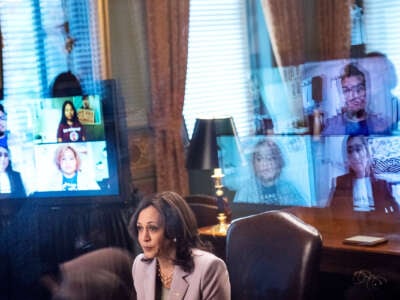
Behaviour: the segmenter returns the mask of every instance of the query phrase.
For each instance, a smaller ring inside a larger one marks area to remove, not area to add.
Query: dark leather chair
[[[184,197],[187,203],[188,203],[196,217],[198,226],[199,227],[214,225],[218,223],[217,217],[218,213],[218,207],[216,199],[214,196],[202,194],[196,194],[190,195]]]
[[[305,223],[290,213],[279,211],[269,211],[258,214],[234,220],[228,229],[226,251],[228,268],[232,290],[232,299],[244,300],[248,299],[289,300],[304,300],[315,299],[317,288],[317,280],[319,269],[319,260],[322,247],[322,240],[320,234],[315,228]]]

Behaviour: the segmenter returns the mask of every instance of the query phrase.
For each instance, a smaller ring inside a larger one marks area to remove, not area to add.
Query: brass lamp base
[[[226,217],[225,213],[219,213],[217,217],[217,218],[219,222],[218,224],[214,226],[214,230],[219,233],[224,234],[226,234],[227,230],[229,226],[230,225],[226,223],[227,215]]]

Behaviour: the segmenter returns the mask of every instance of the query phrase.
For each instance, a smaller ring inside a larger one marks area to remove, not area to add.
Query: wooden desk
[[[323,246],[320,267],[321,273],[319,279],[318,295],[317,299],[335,300],[342,299],[368,299],[380,299],[400,299],[400,215],[376,215],[368,213],[357,213],[345,214],[326,208],[313,208],[291,207],[283,210],[293,214],[318,229],[322,236]],[[199,232],[202,238],[213,243],[218,256],[225,260],[226,234],[216,232],[213,226],[200,228]],[[357,234],[384,236],[388,238],[388,243],[371,247],[346,245],[342,243],[343,239]],[[366,270],[373,275],[361,285],[355,284],[352,279],[356,271]],[[384,285],[372,288],[370,283],[375,280],[373,278],[384,278]],[[357,298],[348,298],[343,295],[348,294],[358,294]],[[376,295],[385,295],[379,297]]]
[[[380,272],[389,272],[394,274],[400,272],[400,215],[388,214],[379,214],[355,212],[347,214],[340,213],[329,208],[315,208],[294,207],[283,210],[292,213],[307,223],[318,229],[321,234],[323,242],[323,248],[321,260],[320,270],[324,272],[337,273],[350,275],[359,270],[364,269]],[[365,235],[384,236],[388,238],[387,243],[371,247],[367,246],[360,246],[346,245],[342,243],[345,238],[360,234]]]
[[[218,229],[215,224],[211,226],[207,226],[199,228],[199,234],[203,241],[211,243],[214,249],[213,249],[215,254],[219,257],[225,260],[226,256],[226,230],[225,232],[218,230]]]
[[[389,272],[395,274],[400,274],[400,215],[376,215],[369,213],[353,213],[347,214],[339,213],[328,208],[317,208],[293,207],[284,209],[284,210],[295,215],[307,223],[318,229],[321,234],[323,242],[323,248],[320,267],[321,272],[337,273],[344,275],[351,275],[356,271],[363,269],[379,272]],[[211,241],[216,249],[216,254],[225,259],[226,234],[217,231],[211,226],[199,228],[199,233],[203,239]],[[389,241],[387,243],[371,247],[346,245],[341,242],[346,238],[358,234],[382,236],[387,237]]]

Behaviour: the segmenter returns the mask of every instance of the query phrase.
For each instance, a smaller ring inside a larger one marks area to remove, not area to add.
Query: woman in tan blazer
[[[138,242],[143,252],[136,257],[132,269],[133,280],[138,300],[173,299],[208,300],[206,299],[225,300],[230,300],[230,285],[228,273],[225,263],[206,249],[200,239],[198,234],[196,220],[189,206],[181,196],[173,192],[162,192],[151,198],[142,200],[131,220],[129,226],[130,233]]]

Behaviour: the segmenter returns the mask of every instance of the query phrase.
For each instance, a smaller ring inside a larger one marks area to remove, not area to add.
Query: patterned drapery
[[[185,165],[185,158],[181,132],[183,118],[182,114],[184,99],[188,44],[189,0],[147,0],[146,5],[146,19],[148,43],[151,95],[150,125],[154,131],[155,166],[156,172],[156,191],[173,190],[184,195],[188,194],[188,177]]]
[[[353,0],[331,0],[329,1],[316,1],[316,5],[315,9],[318,33],[317,34],[318,40],[317,38],[319,53],[319,60],[327,60],[349,58],[350,54],[351,40],[351,13],[350,13]]]
[[[262,5],[265,19],[271,39],[272,47],[279,67],[297,65],[304,63],[305,57],[304,37],[305,35],[305,18],[304,14],[303,1],[295,0],[262,0]]]
[[[351,39],[351,15],[350,13],[354,0],[328,0],[330,1],[318,0],[311,1],[291,0],[262,0],[262,5],[265,18],[271,38],[272,47],[279,67],[297,65],[304,63],[310,54],[309,51],[316,53],[316,57],[312,55],[314,60],[327,60],[343,58],[348,58],[350,55]],[[306,43],[312,43],[312,45],[306,45]]]

